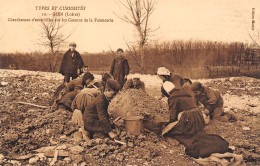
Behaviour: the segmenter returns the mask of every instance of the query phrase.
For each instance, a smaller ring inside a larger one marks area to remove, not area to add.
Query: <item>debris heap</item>
[[[139,116],[143,118],[144,122],[144,126],[148,128],[149,129],[160,127],[160,125],[168,121],[169,119],[169,112],[167,108],[167,104],[164,102],[150,96],[141,90],[135,89],[129,89],[125,91],[122,91],[118,94],[116,96],[111,102],[109,106],[109,114],[114,118],[128,119],[134,116]]]

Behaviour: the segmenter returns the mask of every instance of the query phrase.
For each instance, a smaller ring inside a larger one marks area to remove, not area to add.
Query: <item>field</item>
[[[87,142],[83,140],[78,134],[78,128],[69,122],[71,118],[71,112],[59,111],[52,111],[49,107],[41,108],[26,104],[27,103],[35,104],[39,106],[48,106],[50,98],[58,85],[62,83],[62,76],[56,73],[38,72],[33,72],[22,70],[1,70],[0,71],[0,139],[0,165],[47,165],[53,162],[56,165],[139,165],[178,165],[182,166],[191,165],[197,165],[191,158],[185,155],[184,150],[184,146],[171,144],[163,139],[160,135],[144,130],[142,135],[136,137],[132,136],[128,136],[122,127],[115,131],[119,134],[119,139],[127,145],[123,145],[107,138],[105,139],[93,139]],[[235,153],[242,154],[247,165],[260,165],[260,90],[260,80],[248,77],[225,77],[227,78],[209,79],[198,80],[204,84],[220,91],[224,98],[225,104],[225,111],[231,111],[240,119],[236,122],[228,123],[213,121],[206,127],[207,132],[221,135],[225,139],[236,148]],[[132,74],[128,77],[140,77],[146,84],[147,93],[157,99],[160,95],[160,81],[158,77],[151,75]],[[42,149],[44,146],[51,150],[48,153]],[[58,152],[58,159],[55,161],[55,152]],[[96,78],[101,78],[97,74]]]

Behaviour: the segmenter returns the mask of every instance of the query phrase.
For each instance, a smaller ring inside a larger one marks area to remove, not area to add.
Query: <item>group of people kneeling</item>
[[[157,73],[163,81],[161,89],[162,94],[168,98],[168,102],[170,118],[169,122],[165,126],[162,130],[162,135],[167,138],[172,138],[183,144],[185,147],[185,153],[195,159],[195,161],[203,165],[209,165],[213,163],[221,165],[245,165],[243,158],[241,155],[232,154],[233,150],[229,148],[229,143],[222,137],[216,134],[207,134],[204,128],[208,124],[210,119],[217,120],[224,122],[232,121],[236,121],[237,119],[234,115],[223,111],[223,99],[219,92],[208,87],[203,86],[200,82],[196,82],[192,83],[190,79],[183,79],[181,76],[172,74],[169,70],[163,67],[157,69]],[[231,160],[224,160],[226,158],[233,159]],[[204,107],[199,107],[201,103]],[[205,159],[197,159],[201,157]]]
[[[185,153],[195,158],[202,157],[207,157],[214,153],[223,153],[232,151],[229,147],[229,143],[218,135],[212,134],[207,134],[204,129],[208,119],[214,119],[222,121],[229,121],[236,120],[236,116],[223,112],[223,99],[218,91],[208,88],[197,82],[192,83],[191,80],[182,78],[181,76],[172,74],[169,70],[164,67],[159,67],[156,74],[162,79],[163,83],[161,89],[162,95],[168,98],[168,102],[170,118],[169,122],[165,126],[162,130],[162,135],[165,137],[170,137],[182,143],[186,147]],[[108,73],[103,74],[101,82],[97,81],[90,72],[86,72],[82,77],[71,81],[65,85],[66,93],[62,96],[58,102],[58,108],[72,111],[82,116],[79,116],[79,124],[81,124],[87,132],[89,137],[102,136],[107,135],[111,138],[117,138],[116,134],[112,132],[113,124],[108,113],[108,105],[111,100],[121,89],[134,88],[139,88],[145,91],[144,83],[139,78],[129,79],[123,87]],[[204,107],[203,109],[199,106],[200,102]]]

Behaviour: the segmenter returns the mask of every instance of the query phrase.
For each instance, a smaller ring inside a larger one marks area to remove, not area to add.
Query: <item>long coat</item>
[[[107,111],[109,103],[104,94],[100,94],[100,95],[96,97],[93,101],[89,102],[84,112],[83,118],[84,122],[84,126],[85,130],[93,132],[100,132],[107,133],[111,131],[112,130],[111,127],[109,120],[109,116]]]
[[[170,122],[176,121],[178,120],[178,123],[177,123],[175,127],[170,130],[166,135],[173,137],[182,143],[187,143],[186,141],[190,142],[188,141],[191,139],[185,139],[182,137],[190,136],[195,134],[198,132],[202,132],[204,131],[205,123],[202,113],[197,107],[193,100],[192,96],[186,91],[185,90],[175,89],[171,94],[168,100],[170,115]],[[179,113],[180,115],[179,121],[178,118]]]
[[[127,59],[126,59],[123,57],[116,57],[118,58],[114,58],[114,59],[111,66],[110,70],[110,74],[114,77],[114,79],[118,81],[121,86],[121,88],[122,88],[125,82],[125,76],[129,74],[129,65]]]
[[[74,55],[72,52],[73,51],[69,50],[64,54],[63,59],[61,64],[59,73],[63,74],[61,75],[70,74],[77,74],[77,70],[83,68],[85,66],[81,56],[75,49]],[[72,53],[73,55],[72,57]]]
[[[196,104],[195,104],[193,99],[192,97],[187,91],[179,89],[175,89],[170,95],[169,99],[168,97],[168,102],[170,114],[170,121],[176,121],[179,113],[185,111],[185,110],[189,110],[195,108],[196,108]]]

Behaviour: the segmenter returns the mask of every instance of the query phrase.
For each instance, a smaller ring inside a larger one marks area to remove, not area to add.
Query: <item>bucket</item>
[[[142,133],[142,129],[143,125],[142,117],[138,116],[134,116],[126,118],[124,120],[125,129],[128,135],[133,135],[138,136]]]

